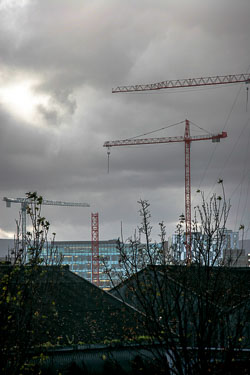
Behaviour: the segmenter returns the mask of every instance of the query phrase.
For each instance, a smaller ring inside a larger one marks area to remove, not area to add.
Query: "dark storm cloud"
[[[43,88],[43,90],[40,88],[36,90],[39,93],[43,93],[50,94],[50,98],[49,102],[45,105],[41,104],[37,106],[37,110],[42,116],[45,120],[46,123],[56,126],[70,119],[68,117],[73,115],[76,109],[77,105],[75,100],[72,94],[69,90],[56,90],[50,91],[49,88]]]
[[[183,120],[187,118],[210,132],[228,131],[228,138],[216,146],[208,142],[193,144],[191,150],[193,192],[199,185],[210,192],[219,174],[224,178],[230,196],[243,178],[246,198],[248,181],[246,177],[245,161],[247,157],[249,129],[246,125],[249,115],[246,111],[246,93],[244,85],[239,92],[239,86],[213,89],[147,94],[111,95],[111,88],[121,84],[151,83],[168,79],[246,72],[249,66],[249,1],[234,2],[229,0],[202,2],[195,0],[190,1],[104,0],[88,1],[45,0],[28,2],[21,8],[14,0],[8,8],[1,8],[0,18],[1,86],[18,79],[35,80],[31,90],[34,96],[42,96],[47,99],[34,105],[35,116],[31,119],[22,120],[3,105],[0,109],[1,123],[0,155],[1,195],[21,195],[30,190],[37,190],[47,198],[52,199],[88,201],[91,205],[91,210],[100,212],[103,229],[102,238],[118,237],[121,219],[126,225],[124,231],[129,235],[138,218],[136,201],[141,197],[150,200],[155,223],[164,219],[169,225],[168,234],[174,230],[173,224],[183,210],[184,198],[184,144],[130,148],[115,148],[111,150],[110,171],[108,175],[106,151],[102,146],[105,141],[136,136]],[[89,235],[89,211],[66,210],[64,215],[59,209],[46,210],[60,239],[83,239]],[[13,219],[17,207],[1,215],[0,227],[6,230],[13,230]],[[183,135],[184,125],[162,131],[159,136]],[[193,126],[192,131],[195,135],[204,133]]]

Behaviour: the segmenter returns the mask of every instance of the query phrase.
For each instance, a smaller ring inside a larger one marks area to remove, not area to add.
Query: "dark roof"
[[[167,280],[167,284],[174,284],[178,287],[185,289],[194,294],[202,294],[206,293],[211,302],[215,302],[224,309],[231,309],[241,303],[243,299],[250,299],[250,268],[244,267],[203,267],[194,264],[190,266],[173,265],[159,266],[149,266],[145,268],[119,284],[109,291],[109,293],[135,306],[140,309],[140,306],[136,302],[133,289],[138,282],[142,284],[150,280],[154,286],[150,289],[155,291],[156,281],[160,281],[160,285],[165,286]],[[151,292],[149,287],[148,292]]]
[[[37,270],[34,282],[37,284],[37,294],[40,298],[44,294],[43,302],[46,306],[46,311],[48,311],[48,316],[45,322],[45,326],[49,324],[52,328],[49,333],[49,337],[44,337],[43,341],[62,344],[85,343],[101,343],[107,340],[127,340],[130,336],[132,332],[138,332],[139,336],[142,332],[140,322],[142,314],[132,307],[75,274],[69,271],[68,267],[51,267],[39,266]],[[10,271],[12,266],[0,265],[0,275]],[[21,283],[26,281],[25,271],[28,267],[22,267],[22,271]],[[46,280],[41,276],[43,272],[47,273]],[[50,286],[45,289],[44,284]],[[51,305],[55,306],[51,312]],[[44,326],[43,330],[47,331]]]

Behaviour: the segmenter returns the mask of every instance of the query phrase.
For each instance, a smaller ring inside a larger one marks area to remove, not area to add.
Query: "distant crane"
[[[108,151],[111,147],[118,146],[130,146],[134,145],[157,144],[167,143],[184,142],[185,144],[185,209],[186,231],[186,260],[189,265],[191,261],[191,177],[190,154],[190,146],[192,141],[211,140],[214,142],[220,142],[220,138],[226,138],[227,134],[226,132],[196,136],[190,136],[190,125],[188,120],[185,120],[185,131],[184,136],[180,136],[168,137],[136,139],[135,138],[122,140],[110,141],[105,142],[103,146],[108,148]]]
[[[22,240],[22,244],[24,250],[26,247],[26,220],[27,206],[32,203],[32,200],[28,198],[10,198],[4,197],[3,199],[6,203],[6,207],[11,207],[12,202],[13,203],[20,203],[21,205],[21,210]],[[66,206],[73,207],[90,207],[90,205],[86,203],[77,203],[69,202],[55,201],[47,200],[43,199],[41,204],[44,205],[61,206],[68,207]]]
[[[250,84],[250,76],[249,72],[244,74],[222,75],[203,77],[172,80],[168,80],[151,84],[143,84],[120,86],[112,89],[112,93],[125,93],[136,92],[151,91],[165,89],[191,88],[192,87],[209,86],[242,83]],[[187,120],[184,139],[175,141],[176,142],[185,141],[185,207],[186,217],[185,215],[186,223],[186,242],[187,258],[191,256],[191,210],[190,195],[191,197],[190,188],[190,143],[194,138],[190,139],[189,124]],[[223,132],[219,138],[217,137],[218,140],[227,136],[226,132]],[[164,141],[150,142],[151,143],[165,143]],[[198,140],[213,139],[217,138],[203,138]],[[247,103],[248,101],[248,86],[247,88]],[[108,148],[108,159],[110,153]],[[191,258],[186,260],[190,262]],[[174,140],[170,141],[174,143]]]

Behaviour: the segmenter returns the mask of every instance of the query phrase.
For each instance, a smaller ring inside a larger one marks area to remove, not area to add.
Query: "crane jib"
[[[211,139],[213,141],[218,140],[221,138],[226,138],[227,136],[227,132],[221,132],[223,133],[215,134],[211,134],[198,136],[182,137],[184,136],[168,137],[153,138],[135,139],[129,139],[112,141],[108,141],[104,143],[103,147],[107,147],[108,148],[116,146],[127,146],[153,144],[171,143],[174,142],[181,142],[190,141],[188,142],[196,141],[207,140]]]
[[[240,83],[244,83],[250,84],[250,74],[246,73],[247,74],[240,74],[220,76],[201,77],[197,78],[192,78],[172,80],[168,80],[151,84],[143,84],[123,86],[119,86],[113,89],[112,88],[112,93],[122,93],[137,92],[151,90],[157,90],[175,88],[183,88],[205,86],[219,85]]]
[[[70,202],[57,201],[45,200],[43,199],[41,203],[43,205],[61,206],[76,207],[90,207],[90,205],[86,203]],[[3,200],[4,201],[6,202],[6,206],[9,207],[11,206],[11,202],[12,203],[31,204],[35,202],[30,199],[26,198],[12,198],[4,197]]]

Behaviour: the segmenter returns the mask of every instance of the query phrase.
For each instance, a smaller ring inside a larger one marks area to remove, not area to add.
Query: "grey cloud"
[[[249,23],[247,18],[250,8],[249,1],[235,2],[230,0],[203,2],[192,0],[187,3],[182,1],[153,1],[140,0],[132,1],[102,0],[90,1],[43,0],[32,2],[15,17],[15,24],[11,29],[6,22],[0,22],[1,79],[17,74],[26,79],[29,75],[40,82],[33,89],[36,95],[44,94],[51,99],[47,102],[36,105],[39,115],[36,123],[25,123],[9,114],[6,108],[1,108],[0,151],[1,195],[21,195],[30,190],[37,190],[49,199],[80,200],[88,201],[91,205],[90,211],[66,210],[64,214],[58,209],[46,211],[60,239],[90,238],[89,215],[92,210],[99,212],[104,230],[102,238],[117,237],[119,233],[120,221],[124,221],[124,231],[128,234],[137,223],[138,217],[136,202],[140,197],[150,199],[154,224],[163,219],[167,222],[169,233],[175,229],[173,224],[184,209],[184,144],[133,148],[115,148],[111,150],[110,171],[108,176],[106,150],[102,146],[105,141],[132,137],[188,118],[210,132],[228,131],[228,138],[216,146],[208,142],[193,143],[191,149],[192,173],[192,188],[194,192],[199,185],[209,192],[212,188],[220,171],[225,182],[229,197],[241,181],[248,155],[249,128],[245,125],[249,114],[246,110],[246,93],[244,85],[238,95],[239,86],[203,90],[199,89],[124,95],[111,93],[111,88],[121,84],[150,83],[170,79],[242,72],[247,70],[249,63]],[[233,214],[237,209],[241,188],[242,202],[246,202],[248,181],[246,177],[232,198]],[[6,230],[12,228],[17,207],[0,215],[0,227]],[[163,136],[184,135],[184,126],[171,128],[158,134]],[[192,127],[193,134],[200,134],[196,128]],[[244,218],[249,222],[249,215]]]
[[[54,109],[48,109],[43,105],[38,105],[37,108],[38,112],[42,115],[48,124],[57,125],[61,122],[60,116],[58,112]]]
[[[35,87],[35,93],[39,95],[39,94],[43,94],[47,96],[49,95],[49,99],[47,104],[41,104],[37,105],[37,109],[39,113],[43,116],[45,120],[48,124],[56,126],[68,120],[69,121],[74,114],[77,108],[77,104],[73,94],[72,90],[60,88],[55,88],[51,82],[46,82]]]

